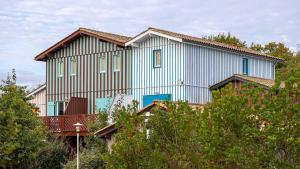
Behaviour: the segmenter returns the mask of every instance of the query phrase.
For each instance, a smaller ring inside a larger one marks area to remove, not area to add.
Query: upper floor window
[[[77,62],[75,58],[74,58],[72,59],[71,60],[71,75],[76,75],[77,67]]]
[[[64,70],[64,62],[63,61],[59,61],[58,64],[58,76],[61,77],[63,76]]]
[[[160,68],[161,66],[161,50],[160,49],[158,50],[153,50],[153,67],[156,68]]]
[[[120,71],[121,69],[121,59],[120,55],[114,55],[114,70],[116,71]]]
[[[248,60],[247,58],[243,58],[243,75],[248,75],[249,71]]]
[[[99,72],[102,73],[106,72],[107,66],[106,56],[100,56],[99,61]]]

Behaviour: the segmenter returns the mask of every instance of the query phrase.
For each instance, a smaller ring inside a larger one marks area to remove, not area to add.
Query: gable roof
[[[150,27],[149,28],[136,36],[129,41],[124,45],[129,46],[134,46],[135,42],[141,40],[139,39],[143,39],[150,34],[152,34],[165,37],[179,42],[186,42],[200,44],[207,46],[210,46],[234,51],[253,55],[259,57],[272,60],[272,61],[279,62],[283,61],[283,59],[272,56],[258,52],[254,50],[248,48],[240,47],[223,43],[218,42],[201,38],[187,35],[169,31],[161,29]]]
[[[132,38],[129,37],[120,35],[104,32],[94,30],[85,28],[79,28],[79,29],[72,33],[55,44],[46,50],[36,56],[35,57],[34,59],[38,61],[42,61],[47,58],[50,53],[54,52],[63,47],[72,41],[80,36],[84,35],[93,36],[103,40],[106,41],[125,47],[125,42],[126,42]]]
[[[219,82],[211,86],[210,85],[210,90],[214,90],[219,88],[233,81],[238,81],[254,83],[259,85],[266,89],[270,88],[275,85],[275,81],[271,79],[267,79],[258,77],[243,75],[238,74],[234,74],[234,75]]]
[[[46,84],[45,83],[39,86],[35,89],[33,90],[29,93],[28,94],[26,97],[29,97],[35,95],[37,93],[38,93],[43,90],[46,90]]]

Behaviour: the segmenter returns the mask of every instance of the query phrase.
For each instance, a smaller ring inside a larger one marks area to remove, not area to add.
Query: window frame
[[[115,72],[120,71],[121,71],[122,64],[121,61],[121,55],[119,54],[115,54],[114,56],[113,54],[114,66],[114,70]],[[119,59],[119,67],[117,70],[117,63],[118,65],[117,58]]]
[[[98,65],[99,63],[99,68],[98,69],[99,73],[106,73],[107,69],[107,56],[106,55],[103,55],[99,56],[98,60],[99,58]],[[102,67],[102,63],[104,57],[105,68],[103,71]]]
[[[59,62],[58,60],[58,77],[63,77],[64,71],[64,63],[61,59]]]
[[[161,68],[162,64],[162,63],[161,60],[162,61],[161,57],[162,59],[162,54],[161,49],[156,49],[152,51],[152,56],[153,68]],[[159,52],[160,53],[160,63],[158,66],[156,63],[157,59],[156,61],[157,57],[156,59],[156,53]]]
[[[74,58],[72,58],[71,61],[71,70],[70,75],[72,76],[76,76],[77,72],[77,60]],[[72,71],[74,71],[73,66],[74,63],[75,65],[75,72]]]
[[[247,58],[243,58],[242,61],[242,74],[245,75],[249,75],[249,59]]]

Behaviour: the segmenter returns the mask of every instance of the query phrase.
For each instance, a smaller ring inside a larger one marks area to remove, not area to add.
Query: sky
[[[26,85],[32,87],[45,82],[45,62],[34,61],[34,57],[45,50],[52,45],[79,28],[84,27],[114,33],[130,36],[136,35],[149,27],[155,27],[186,34],[201,37],[221,33],[230,33],[245,41],[249,44],[252,42],[264,44],[271,41],[282,42],[294,51],[298,49],[296,44],[300,44],[300,0],[250,0],[246,1],[240,0],[134,0],[46,0],[0,0],[0,79],[5,79],[8,72],[15,67],[17,74],[17,83],[21,85]]]

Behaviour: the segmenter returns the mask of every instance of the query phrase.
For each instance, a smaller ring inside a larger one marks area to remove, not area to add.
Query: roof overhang
[[[136,47],[138,46],[137,43],[141,42],[150,37],[154,36],[158,36],[166,38],[174,41],[181,42],[183,41],[182,38],[179,38],[172,36],[167,35],[162,33],[156,32],[152,30],[149,30],[145,31],[141,33],[135,37],[131,40],[125,43],[125,46],[129,46]]]
[[[96,37],[102,40],[116,44],[120,46],[125,47],[125,43],[109,38],[103,36],[99,36],[98,34],[91,32],[93,31],[88,31],[88,30],[83,28],[79,28],[79,29],[69,35],[58,42],[41,53],[34,57],[36,58],[33,58],[37,61],[45,61],[46,58],[52,53],[63,47],[67,46],[70,42],[79,37],[85,35]]]
[[[46,84],[44,84],[40,86],[35,89],[29,93],[26,97],[28,97],[32,96],[41,91],[46,89]]]
[[[99,130],[94,133],[98,138],[100,138],[104,139],[110,136],[117,131],[116,124],[117,123],[112,123],[114,124],[111,124]]]
[[[257,84],[259,86],[263,87],[264,89],[268,89],[272,86],[265,85],[265,84],[253,81],[250,80],[246,78],[243,78],[242,75],[234,75],[232,76],[227,78],[209,87],[210,90],[215,90],[223,86],[224,86],[229,83],[235,81],[239,81],[249,83]],[[269,79],[265,79],[270,81],[272,80]],[[254,78],[256,78],[255,76]]]

